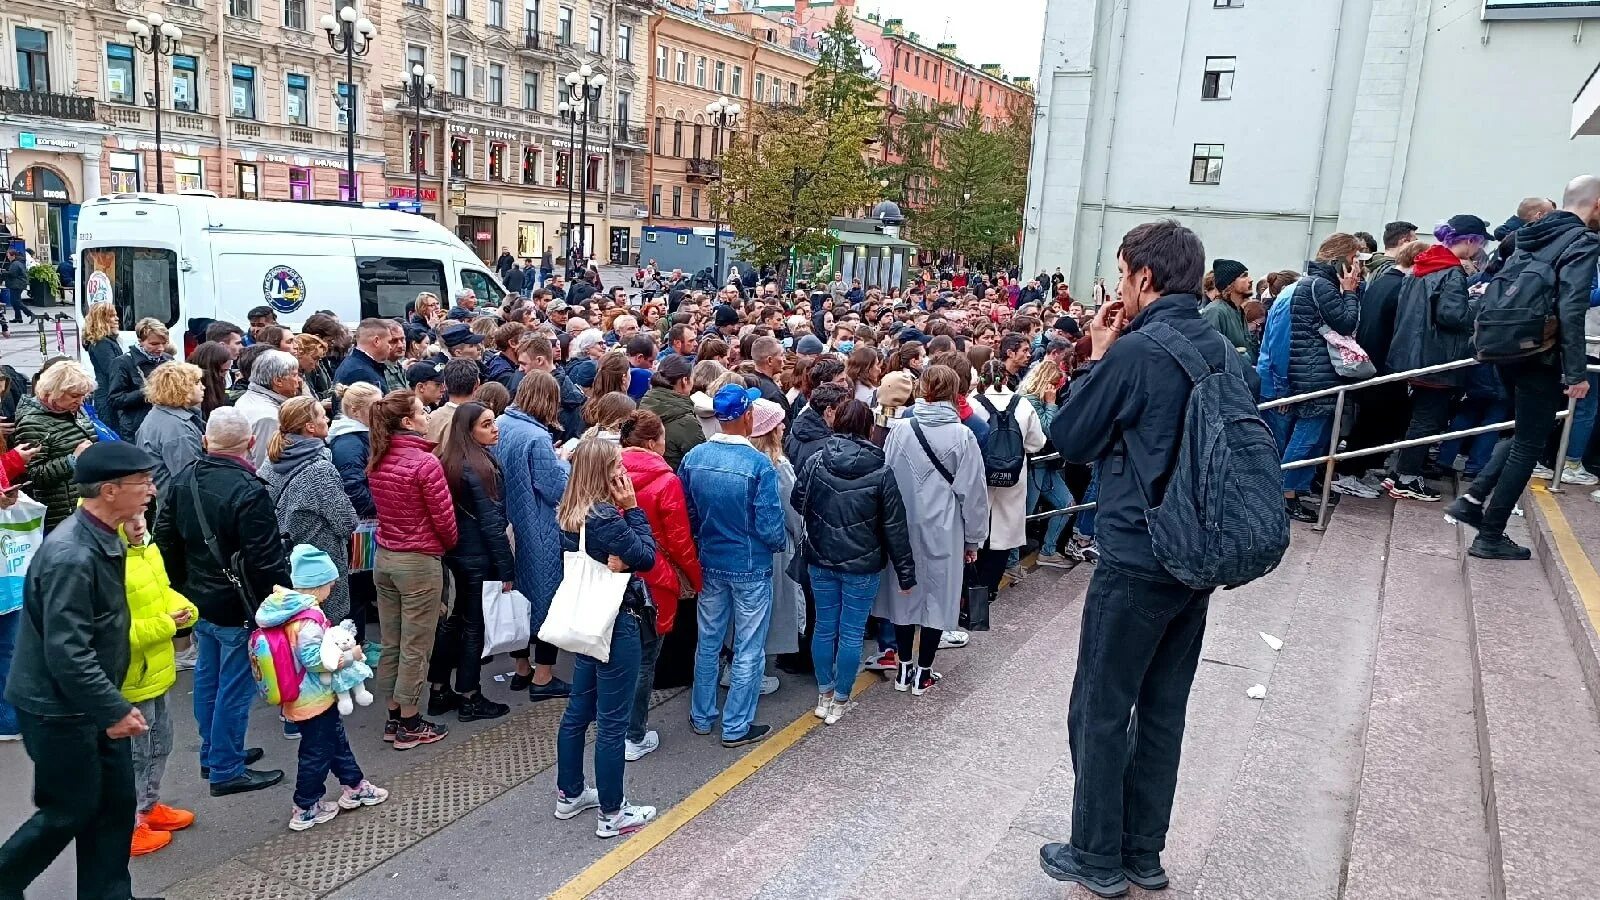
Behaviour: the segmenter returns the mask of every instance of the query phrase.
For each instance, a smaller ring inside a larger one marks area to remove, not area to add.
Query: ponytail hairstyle
[[[634,410],[621,424],[619,428],[620,443],[623,448],[644,448],[653,442],[664,437],[665,433],[662,421],[656,413],[648,410]]]
[[[410,390],[399,390],[386,395],[372,406],[369,412],[370,452],[367,468],[369,473],[376,470],[387,454],[394,435],[405,431],[404,420],[415,413],[418,403],[415,393]]]
[[[278,428],[268,441],[266,455],[271,462],[279,462],[290,441],[290,437],[301,435],[307,427],[323,415],[320,402],[313,397],[299,396],[288,400],[279,408]]]
[[[982,366],[979,378],[980,391],[992,389],[1004,389],[1008,374],[1003,362],[997,359],[991,359]]]

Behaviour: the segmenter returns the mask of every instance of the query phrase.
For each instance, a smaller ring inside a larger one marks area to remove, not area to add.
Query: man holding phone
[[[129,738],[147,731],[146,719],[120,692],[130,661],[130,618],[124,579],[125,549],[116,529],[142,512],[156,492],[151,474],[156,460],[126,441],[91,444],[78,457],[73,478],[83,504],[47,536],[29,566],[14,658],[5,694],[17,710],[25,748],[33,763],[36,812],[0,849],[0,899],[20,900],[22,893],[71,841],[77,840],[78,887],[81,896],[126,897],[132,895],[128,861],[136,801]]]

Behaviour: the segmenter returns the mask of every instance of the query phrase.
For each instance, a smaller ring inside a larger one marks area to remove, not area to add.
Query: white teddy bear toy
[[[321,646],[321,661],[326,672],[320,674],[321,683],[332,685],[337,698],[340,715],[350,715],[356,703],[363,706],[372,704],[374,698],[363,682],[374,674],[362,655],[353,623],[348,619],[326,629]]]

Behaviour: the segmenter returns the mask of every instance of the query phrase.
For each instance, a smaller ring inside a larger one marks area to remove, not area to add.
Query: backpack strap
[[[955,478],[954,474],[950,472],[940,460],[927,440],[919,423],[913,415],[910,419],[910,426],[915,436],[932,465],[947,482],[953,485]]]
[[[1192,383],[1196,383],[1216,371],[1204,358],[1190,340],[1170,324],[1163,322],[1154,322],[1140,329],[1140,333],[1144,334],[1176,361],[1185,372]]]

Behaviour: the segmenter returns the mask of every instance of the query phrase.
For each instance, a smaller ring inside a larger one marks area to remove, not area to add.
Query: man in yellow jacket
[[[131,659],[121,693],[140,710],[150,728],[131,740],[137,802],[137,822],[132,837],[131,856],[139,856],[161,849],[173,840],[171,833],[187,827],[195,820],[194,813],[159,803],[160,784],[172,745],[173,729],[166,696],[176,680],[177,672],[173,639],[178,629],[191,626],[199,616],[196,607],[171,587],[158,548],[149,539],[143,514],[123,524],[122,531],[127,544],[125,579],[131,622],[130,645]]]

